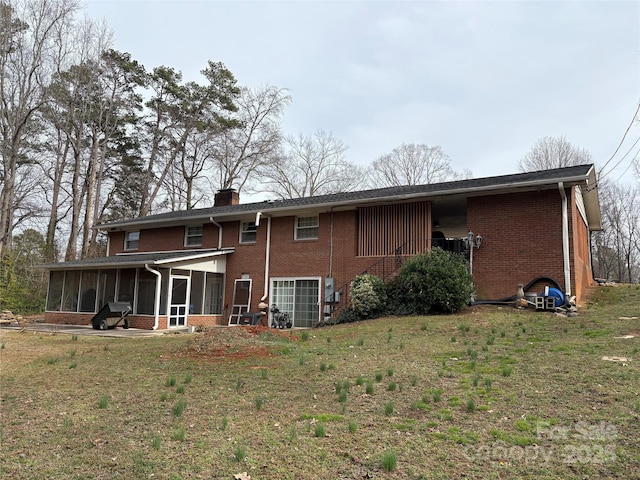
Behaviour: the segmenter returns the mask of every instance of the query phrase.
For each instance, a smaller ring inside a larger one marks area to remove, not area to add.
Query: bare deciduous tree
[[[424,144],[403,144],[387,154],[383,155],[374,161],[372,167],[374,175],[373,181],[377,186],[384,187],[427,184],[455,180],[470,176],[470,172],[466,171],[463,175],[455,172],[451,165],[451,160],[439,146],[431,147]]]
[[[563,167],[593,163],[592,157],[587,150],[573,146],[564,136],[555,137],[553,136],[547,136],[536,141],[532,148],[518,164],[519,170],[523,172],[544,170]]]
[[[34,117],[46,100],[43,92],[57,64],[60,51],[58,41],[71,26],[71,20],[79,4],[74,0],[62,0],[18,1],[1,1],[0,6],[0,98],[2,114],[0,118],[0,152],[2,159],[0,198],[0,255],[5,246],[10,246],[15,220],[14,215],[17,208],[15,190],[21,170],[28,170],[33,167],[25,150],[25,141],[30,133]]]
[[[596,276],[629,283],[640,282],[640,189],[636,187],[599,182],[599,188],[601,203],[603,231],[594,234]]]
[[[212,187],[218,189],[236,188],[239,192],[255,178],[256,169],[273,160],[281,146],[282,138],[280,123],[284,109],[291,102],[291,98],[286,89],[269,85],[262,88],[243,88],[237,101],[238,111],[236,117],[240,128],[226,129],[212,139],[213,153],[212,169],[216,174],[217,184]]]
[[[356,190],[367,180],[361,168],[347,161],[344,155],[347,147],[330,133],[322,130],[313,135],[300,135],[286,139],[284,151],[278,159],[261,169],[263,184],[263,191],[271,193],[281,198],[298,198]]]

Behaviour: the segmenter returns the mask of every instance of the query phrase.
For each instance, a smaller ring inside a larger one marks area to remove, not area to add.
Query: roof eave
[[[192,255],[180,256],[164,259],[157,260],[151,259],[143,259],[128,261],[122,261],[122,257],[133,256],[136,254],[126,254],[116,255],[109,257],[100,257],[101,260],[112,259],[114,261],[103,261],[99,263],[92,263],[90,258],[86,261],[71,262],[62,262],[38,265],[33,268],[48,270],[85,270],[89,268],[99,269],[120,268],[132,268],[141,267],[147,265],[166,266],[177,263],[182,263],[210,257],[225,255],[236,251],[232,247],[211,252],[202,252]],[[160,254],[165,252],[141,252],[144,254],[151,254],[155,253]]]
[[[418,198],[425,198],[450,195],[463,195],[484,194],[500,191],[504,192],[518,190],[523,190],[544,187],[555,188],[560,181],[567,185],[584,184],[589,185],[595,182],[594,168],[592,166],[587,173],[568,177],[549,178],[522,182],[509,182],[498,184],[460,188],[453,188],[424,192],[419,192],[403,194],[383,195],[377,197],[359,198],[348,200],[340,200],[304,205],[295,205],[283,207],[278,207],[271,204],[256,204],[256,208],[241,212],[226,212],[213,215],[216,220],[230,219],[238,216],[249,217],[259,212],[272,214],[277,213],[287,213],[305,210],[326,210],[337,207],[348,207],[392,200],[410,200]],[[97,229],[117,231],[126,229],[130,227],[143,227],[148,228],[179,225],[196,220],[208,221],[212,216],[210,212],[205,214],[179,218],[150,220],[136,219],[122,222],[93,226]],[[589,181],[593,176],[593,182]]]
[[[587,219],[588,227],[590,231],[602,231],[601,213],[595,168],[592,166],[586,176],[585,187],[582,193]]]

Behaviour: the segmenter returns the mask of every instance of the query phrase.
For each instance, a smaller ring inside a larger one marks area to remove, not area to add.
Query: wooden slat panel
[[[363,256],[386,256],[392,254],[398,247],[402,247],[405,254],[413,255],[424,252],[430,245],[430,202],[413,202],[415,203],[384,205],[360,208],[358,212],[359,226],[358,230],[359,236],[358,255]]]

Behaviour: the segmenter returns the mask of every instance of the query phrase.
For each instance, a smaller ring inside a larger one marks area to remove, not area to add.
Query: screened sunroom
[[[135,328],[164,328],[187,327],[190,316],[195,324],[206,318],[223,315],[226,256],[232,249],[201,251],[127,254],[91,259],[44,265],[50,272],[50,276],[46,307],[46,316],[61,320],[65,323],[85,323],[108,302],[124,302],[131,306],[130,324]]]

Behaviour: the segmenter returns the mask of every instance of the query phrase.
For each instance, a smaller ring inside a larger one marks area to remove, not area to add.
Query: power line
[[[630,161],[628,165],[622,173],[616,180],[617,183],[627,172],[634,163],[633,158],[632,161]],[[638,154],[640,154],[640,149],[639,149],[634,156],[634,159],[638,157]],[[636,145],[638,142],[638,141],[636,141]],[[639,140],[640,140],[640,138],[638,139]]]
[[[624,160],[640,141],[640,136],[634,143],[631,147],[613,167],[606,173],[602,173],[603,169],[600,170],[600,173],[599,178],[601,179],[612,173],[622,162]],[[625,169],[625,173],[627,171],[630,166],[631,166],[632,162],[629,162],[629,166]]]
[[[621,147],[629,131],[633,125],[633,124],[636,119],[637,115],[640,110],[640,103],[638,103],[638,106],[633,116],[631,121],[624,134],[619,144],[608,161],[602,166],[599,172],[599,176],[607,165],[611,162]]]

